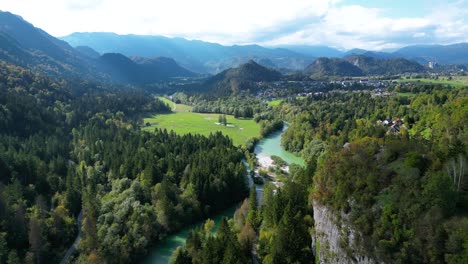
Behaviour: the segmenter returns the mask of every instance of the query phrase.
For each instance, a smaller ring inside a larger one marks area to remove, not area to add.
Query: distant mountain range
[[[136,84],[148,84],[163,80],[168,80],[175,77],[192,77],[197,75],[181,67],[171,58],[156,58],[148,59],[135,57],[129,58],[121,54],[105,54],[101,55],[90,47],[84,46],[72,47],[66,42],[53,37],[24,20],[20,17],[10,13],[0,11],[0,59],[26,68],[30,68],[51,75],[62,77],[78,77],[88,79],[95,79]]]
[[[179,66],[173,59],[160,57],[152,59],[138,57],[130,58],[118,53],[107,53],[99,57],[98,61],[107,74],[108,72],[113,80],[126,83],[145,84],[149,84],[168,79],[170,77],[194,77],[197,75]]]
[[[161,36],[127,35],[120,35],[113,33],[75,33],[59,38],[74,46],[88,46],[101,53],[117,52],[127,56],[154,57],[169,57],[174,59],[182,66],[192,71],[203,73],[217,73],[229,68],[236,67],[251,60],[257,61],[258,63],[267,62],[269,67],[282,68],[297,70],[302,70],[313,61],[313,56],[304,55],[284,48],[266,48],[258,45],[230,46],[224,46],[219,44],[194,40],[188,40],[181,38],[169,38]]]
[[[253,60],[265,66],[280,69],[302,70],[317,57],[329,57],[342,58],[353,55],[364,55],[380,59],[403,58],[416,61],[424,65],[430,62],[436,62],[440,64],[459,64],[468,65],[468,43],[462,43],[444,46],[440,45],[412,46],[405,47],[392,52],[385,52],[354,49],[347,51],[343,51],[327,46],[299,45],[284,45],[266,48],[257,45],[233,46],[228,46],[196,40],[188,40],[181,38],[171,38],[160,36],[126,35],[118,35],[114,33],[75,33],[61,38],[74,46],[88,46],[101,53],[110,52],[118,52],[128,56],[135,56],[150,57],[161,56],[174,58],[179,63],[186,68],[196,72],[209,73],[216,73],[226,69],[238,66],[248,61]]]
[[[391,75],[409,72],[411,73],[422,72],[426,69],[422,65],[416,62],[401,58],[385,59],[379,59],[363,55],[351,55],[343,59],[337,58],[318,58],[304,70],[304,74],[313,78],[320,78],[330,76],[354,76],[377,75]]]
[[[458,64],[468,66],[468,43],[457,43],[459,44],[445,45],[417,45],[404,47],[393,52],[384,52],[370,51],[359,49],[353,49],[343,54],[342,57],[346,57],[352,55],[363,55],[380,59],[403,58],[416,61],[421,64],[426,65],[430,62],[435,62],[442,65],[453,64]]]
[[[170,80],[179,77],[191,77],[200,76],[196,73],[220,73],[209,79],[203,84],[209,88],[218,87],[219,89],[233,92],[248,89],[253,82],[277,80],[281,77],[280,72],[300,72],[308,76],[357,76],[377,74],[396,74],[408,72],[421,72],[428,69],[417,63],[425,64],[430,61],[445,64],[454,63],[468,65],[468,43],[463,43],[445,46],[438,45],[405,47],[394,52],[379,52],[356,49],[345,52],[325,46],[292,45],[270,48],[255,45],[235,46],[224,46],[219,44],[180,38],[170,38],[158,36],[120,35],[112,33],[77,33],[58,39],[35,27],[17,15],[0,11],[0,60],[55,76],[67,77],[143,85]]]

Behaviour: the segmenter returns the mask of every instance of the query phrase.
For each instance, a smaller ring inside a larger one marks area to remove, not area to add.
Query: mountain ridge
[[[189,40],[182,38],[172,38],[161,36],[137,35],[132,34],[126,35],[119,35],[114,33],[87,32],[83,33],[75,33],[60,38],[75,46],[88,46],[101,53],[115,52],[123,54],[127,56],[156,57],[169,57],[173,58],[181,65],[189,70],[201,73],[208,73],[215,74],[229,68],[236,67],[253,59],[261,60],[266,59],[270,60],[276,67],[301,70],[313,61],[313,57],[297,53],[288,49],[280,48],[266,48],[256,44],[248,45],[240,45],[224,46],[217,43],[207,42],[196,40]]]
[[[199,40],[190,40],[179,37],[172,38],[158,35],[137,35],[133,34],[123,35],[107,32],[77,32],[60,38],[73,46],[84,45],[89,46],[101,53],[116,52],[129,56],[156,57],[160,56],[174,58],[179,64],[188,69],[196,72],[216,74],[226,69],[236,67],[253,59],[257,61],[266,59],[272,62],[276,69],[302,70],[306,67],[315,59],[321,57],[331,57],[342,58],[353,55],[366,55],[381,59],[396,58],[400,57],[411,60],[415,60],[422,64],[426,64],[430,61],[442,64],[463,64],[468,65],[468,55],[464,50],[468,50],[468,43],[460,43],[448,45],[412,45],[400,48],[392,52],[376,51],[361,49],[353,49],[345,51],[322,45],[289,45],[263,46],[257,44],[245,45],[236,45],[226,46],[216,43]],[[417,50],[423,47],[424,54]],[[443,54],[452,54],[448,57]],[[454,55],[453,53],[462,55]]]
[[[408,60],[403,58],[397,58],[381,59],[364,55],[352,55],[345,58],[330,58],[322,57],[317,59],[303,71],[304,74],[312,77],[313,78],[320,78],[328,76],[353,76],[376,75],[392,75],[410,72],[422,72],[425,68],[417,62]]]
[[[74,48],[64,41],[57,39],[18,16],[11,13],[0,11],[0,59],[12,64],[33,69],[49,75],[60,77],[78,77],[84,79],[117,82],[129,82],[133,84],[147,84],[176,77],[192,77],[196,75],[180,66],[174,61],[166,59],[138,60],[138,64],[130,58],[115,54],[103,56],[89,46],[79,46]],[[109,65],[111,61],[115,65]]]

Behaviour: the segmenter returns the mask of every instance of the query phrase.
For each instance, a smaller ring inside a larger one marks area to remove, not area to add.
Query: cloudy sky
[[[1,0],[0,10],[15,13],[54,36],[63,36],[75,32],[114,32],[120,34],[138,34],[174,36],[216,42],[224,44],[249,44],[253,43],[267,45],[291,44],[326,45],[342,49],[359,48],[379,50],[395,48],[411,44],[448,44],[468,41],[468,0],[300,0],[140,0]]]

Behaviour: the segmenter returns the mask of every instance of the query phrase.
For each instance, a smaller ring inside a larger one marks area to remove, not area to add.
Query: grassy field
[[[276,99],[278,100],[274,100],[267,103],[271,106],[277,106],[284,100],[280,99]]]
[[[427,83],[440,84],[451,85],[457,87],[468,86],[468,76],[453,76],[451,80],[448,80],[448,77],[439,77],[439,79],[438,80],[432,79],[423,78],[419,79],[400,79],[397,81],[402,82],[414,82]]]
[[[406,92],[404,93],[396,93],[400,96],[406,97],[410,97],[411,98],[416,96],[416,94],[414,93]]]
[[[176,112],[168,114],[156,115],[156,116],[144,119],[144,123],[150,123],[152,126],[146,126],[141,129],[148,131],[154,131],[154,128],[168,129],[168,131],[173,130],[179,134],[186,134],[190,133],[195,134],[200,134],[208,136],[211,133],[219,131],[228,136],[233,140],[234,145],[242,145],[250,138],[260,136],[260,126],[251,119],[236,119],[230,115],[226,115],[228,126],[217,125],[219,114],[206,114],[189,112],[192,108],[186,105],[176,104]]]

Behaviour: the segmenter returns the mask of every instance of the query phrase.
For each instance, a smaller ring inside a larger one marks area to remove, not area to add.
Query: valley
[[[145,15],[134,21],[118,15],[126,24],[119,33],[97,32],[95,26],[84,32],[67,33],[58,38],[26,20],[37,16],[22,16],[0,10],[0,264],[32,263],[169,263],[173,264],[250,263],[468,263],[468,131],[468,58],[466,38],[457,38],[462,32],[442,41],[442,30],[436,31],[440,39],[425,41],[433,35],[409,30],[399,37],[374,34],[383,40],[346,37],[369,29],[352,32],[341,24],[340,32],[316,30],[311,36],[293,29],[311,15],[300,18],[297,12],[278,29],[259,23],[226,26],[223,15],[217,18],[223,33],[201,35],[207,38],[220,36],[227,41],[220,43],[198,40],[197,35],[185,38],[173,27],[188,28],[193,25],[183,18],[180,25],[160,22],[168,31],[167,35],[127,34],[125,30],[141,20],[157,32],[162,28],[154,25],[154,6],[148,6]],[[66,1],[66,12],[86,12],[104,7],[112,9],[107,1],[77,4]],[[347,19],[333,1],[314,24]],[[397,35],[410,20],[389,23],[387,18],[383,24],[398,24],[381,31]],[[297,3],[289,3],[278,10],[285,14]],[[413,40],[445,44],[418,45]],[[250,9],[244,9],[242,19],[248,20]],[[352,6],[352,14],[362,11],[357,4]],[[442,23],[418,29],[429,31]],[[62,27],[75,28],[64,19]],[[412,41],[399,41],[405,36],[411,36]],[[56,14],[39,15],[45,20]],[[199,17],[192,22],[199,27]],[[267,14],[254,15],[268,19]],[[86,20],[78,26],[89,26]],[[365,13],[377,11],[369,7]]]

